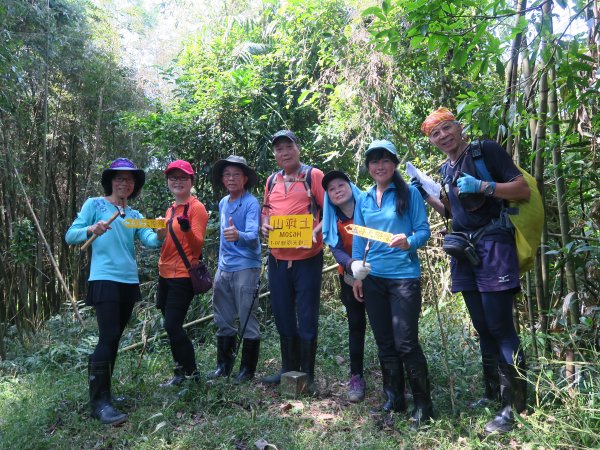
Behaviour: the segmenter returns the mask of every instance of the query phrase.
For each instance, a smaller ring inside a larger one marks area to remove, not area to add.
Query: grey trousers
[[[248,316],[250,307],[256,290],[260,272],[260,268],[253,268],[232,272],[226,272],[218,270],[215,276],[213,284],[213,301],[214,321],[218,328],[216,336],[234,336],[241,331]],[[260,339],[259,323],[256,317],[256,312],[259,301],[256,298],[246,327],[243,338],[248,339]],[[235,320],[239,318],[239,331]]]

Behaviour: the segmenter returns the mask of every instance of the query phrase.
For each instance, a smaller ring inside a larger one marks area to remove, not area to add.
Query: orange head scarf
[[[447,121],[455,121],[456,118],[452,112],[448,109],[444,107],[440,107],[435,111],[428,115],[424,121],[421,126],[421,131],[427,136],[429,136],[434,128],[441,123]]]

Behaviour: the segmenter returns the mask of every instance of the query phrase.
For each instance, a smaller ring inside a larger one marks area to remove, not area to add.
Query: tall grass
[[[599,448],[600,442],[599,353],[593,349],[579,349],[579,371],[576,379],[567,384],[562,369],[563,361],[529,357],[530,413],[518,418],[518,427],[506,436],[483,436],[483,425],[494,415],[495,407],[474,411],[467,406],[482,393],[477,337],[470,324],[461,298],[439,290],[444,284],[438,277],[444,277],[446,267],[438,265],[424,277],[424,301],[420,335],[430,367],[434,403],[439,418],[418,433],[409,431],[405,415],[383,417],[371,415],[369,410],[381,403],[381,379],[374,340],[368,331],[365,358],[367,397],[362,404],[349,404],[344,397],[348,375],[347,325],[343,308],[337,298],[336,275],[327,275],[323,286],[317,369],[319,396],[294,400],[281,397],[277,391],[255,383],[236,387],[225,380],[189,384],[179,389],[157,389],[158,384],[170,376],[172,361],[166,340],[160,339],[119,356],[113,382],[113,391],[128,398],[123,409],[130,414],[129,422],[118,428],[106,427],[89,418],[86,377],[87,355],[95,346],[95,325],[91,311],[84,309],[85,329],[64,317],[55,317],[24,341],[9,332],[7,336],[11,358],[0,363],[0,449],[83,448],[193,449],[204,448],[252,449],[260,439],[283,449],[416,448]],[[160,316],[150,301],[137,307],[122,342],[123,347],[139,341],[143,331],[148,338],[162,333]],[[263,342],[258,376],[279,369],[279,343],[266,300],[261,300]],[[203,373],[215,368],[214,326],[207,324],[188,330],[196,345],[198,364]],[[209,299],[205,297],[196,299],[189,320],[210,314]],[[148,299],[151,294],[150,284],[146,287]]]

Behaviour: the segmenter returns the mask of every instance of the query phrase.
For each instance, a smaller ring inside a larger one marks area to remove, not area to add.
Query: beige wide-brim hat
[[[225,167],[232,165],[240,167],[248,179],[244,186],[245,189],[249,189],[257,183],[258,179],[256,171],[248,166],[246,159],[244,157],[236,155],[231,155],[226,158],[219,160],[213,165],[212,174],[212,180],[215,185],[219,186],[223,186],[222,177]]]

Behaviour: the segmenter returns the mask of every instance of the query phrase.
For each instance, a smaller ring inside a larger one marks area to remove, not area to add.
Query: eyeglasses
[[[225,178],[239,179],[245,174],[236,172],[237,173],[223,173],[222,177]]]
[[[174,176],[170,176],[166,178],[168,178],[168,181],[171,181],[176,182],[174,181],[184,182],[191,179],[189,176],[180,176],[178,177]]]
[[[135,183],[135,179],[133,178],[120,177],[116,177],[112,180],[118,184],[133,184]]]

